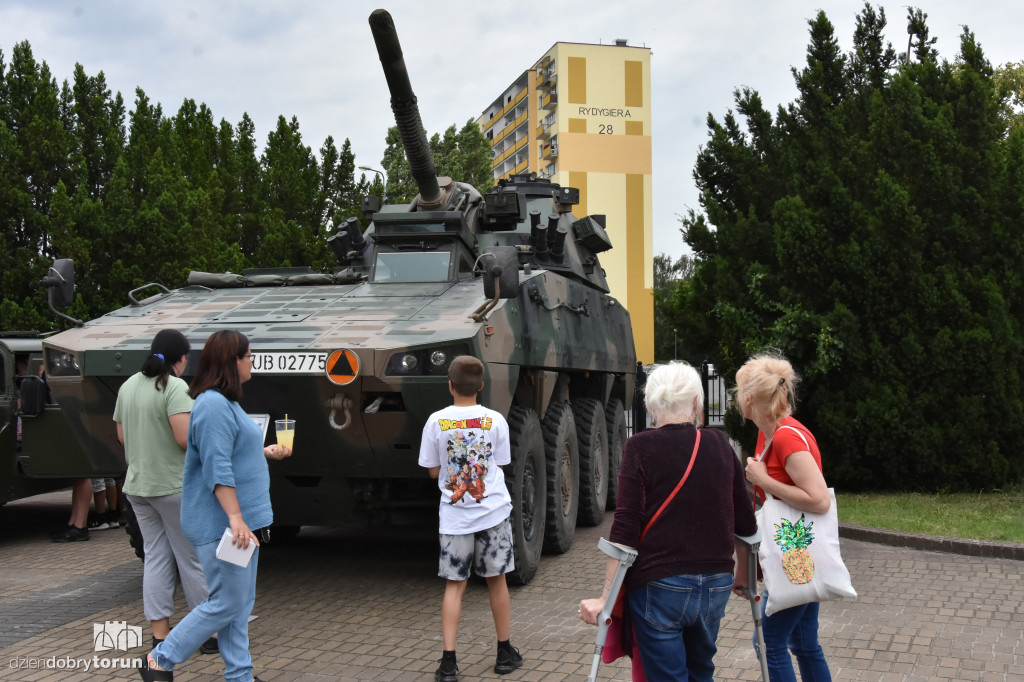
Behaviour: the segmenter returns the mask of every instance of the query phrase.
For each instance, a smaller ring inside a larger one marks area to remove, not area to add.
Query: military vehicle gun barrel
[[[428,204],[440,200],[442,194],[436,175],[436,168],[421,119],[416,97],[413,92],[392,16],[385,10],[379,9],[370,13],[369,22],[391,96],[391,104],[408,161],[422,201]]]

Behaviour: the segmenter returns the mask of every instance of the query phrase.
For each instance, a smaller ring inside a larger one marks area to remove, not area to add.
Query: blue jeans
[[[770,682],[797,682],[790,655],[790,651],[796,657],[803,682],[830,682],[832,678],[821,647],[818,641],[818,625],[819,603],[813,602],[776,612],[771,617],[764,614],[762,605],[763,631]],[[761,605],[766,604],[766,598]]]
[[[650,682],[689,680],[710,682],[713,678],[714,667],[713,658],[717,650],[716,643],[721,618],[724,614],[733,583],[733,573],[678,575],[651,582],[629,593],[629,606],[633,622],[636,644],[639,649],[645,675]]]
[[[166,670],[170,670],[193,654],[203,642],[216,633],[221,657],[225,663],[225,679],[231,682],[250,682],[253,678],[251,657],[249,652],[248,619],[254,605],[259,547],[253,554],[248,566],[244,567],[215,558],[218,541],[197,546],[196,550],[209,588],[209,596],[174,627],[166,639],[153,650],[153,657],[157,665]]]

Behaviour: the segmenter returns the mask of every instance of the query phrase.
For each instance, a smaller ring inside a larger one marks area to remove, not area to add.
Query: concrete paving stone
[[[305,528],[295,541],[269,546],[261,555],[256,612],[250,631],[256,673],[270,682],[320,682],[324,680],[430,680],[440,655],[440,601],[445,587],[436,576],[436,529],[425,528]],[[820,636],[836,680],[919,680],[929,679],[1018,680],[1024,651],[1024,592],[1021,561],[963,556],[843,539],[843,553],[861,598],[822,604]],[[89,542],[64,545],[48,542],[45,532],[67,514],[67,493],[49,502],[32,497],[0,509],[0,520],[8,530],[0,543],[0,660],[6,665],[12,657],[91,656],[92,624],[112,619],[143,627],[146,642],[151,636],[141,608],[140,569],[123,532],[93,533]],[[578,600],[596,594],[603,579],[604,557],[596,548],[597,538],[607,533],[611,517],[595,529],[578,529],[572,550],[561,556],[545,557],[532,584],[512,589],[513,643],[523,651],[528,663],[507,680],[556,680],[585,678],[593,653],[594,630],[575,619]],[[494,637],[485,584],[474,581],[467,587],[458,645],[463,680],[498,678],[492,673]],[[730,602],[720,631],[716,680],[757,680],[760,672],[750,644],[750,607],[736,598]],[[220,657],[195,655],[176,668],[180,679],[210,682],[221,679],[223,669]],[[20,670],[8,667],[0,672],[3,680],[88,680],[92,675],[52,670]],[[629,680],[627,660],[601,667],[601,680]],[[133,670],[109,670],[103,679],[138,679]],[[179,593],[175,620],[187,611]],[[138,656],[145,647],[125,654]]]

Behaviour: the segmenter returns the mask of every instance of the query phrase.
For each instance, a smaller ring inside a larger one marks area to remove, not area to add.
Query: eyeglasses
[[[251,352],[249,352],[239,358],[239,359],[252,361],[252,356]]]

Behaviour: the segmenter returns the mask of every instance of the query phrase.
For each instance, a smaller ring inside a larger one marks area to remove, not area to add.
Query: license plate
[[[252,373],[272,374],[311,373],[321,373],[325,371],[328,354],[324,353],[256,352],[252,352]]]

